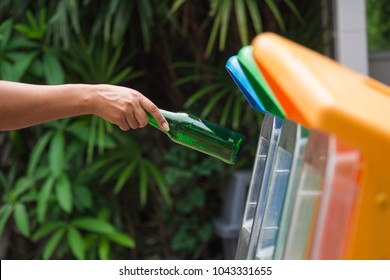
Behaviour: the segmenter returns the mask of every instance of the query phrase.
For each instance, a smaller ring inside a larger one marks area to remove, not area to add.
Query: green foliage
[[[0,161],[0,241],[5,245],[3,258],[26,259],[124,259],[161,258],[200,259],[221,258],[221,245],[213,230],[212,221],[219,213],[221,199],[229,174],[237,169],[252,166],[262,116],[251,109],[225,70],[225,62],[261,30],[289,31],[284,18],[302,20],[293,1],[215,0],[188,1],[184,0],[142,1],[113,0],[100,2],[71,0],[51,1],[0,1],[0,79],[45,84],[80,83],[108,83],[132,87],[140,91],[162,108],[174,111],[185,110],[243,133],[247,139],[239,162],[233,166],[228,166],[215,159],[176,145],[158,130],[148,127],[138,131],[123,132],[97,116],[84,116],[56,121],[6,134],[6,143],[12,150],[5,160]],[[11,250],[5,244],[13,244]]]
[[[25,81],[32,82],[44,79],[47,84],[61,84],[65,82],[63,69],[58,57],[58,50],[47,45],[47,28],[46,11],[42,8],[36,20],[30,10],[26,12],[27,23],[22,23],[14,24],[13,20],[9,19],[5,21],[0,25],[1,41],[0,67],[1,71],[0,79],[15,81]]]
[[[369,49],[375,51],[389,49],[390,47],[390,42],[389,38],[390,34],[390,24],[388,20],[388,16],[390,12],[390,5],[389,1],[379,0],[366,0],[367,23],[367,27],[368,45]]]
[[[206,57],[209,57],[215,46],[218,35],[219,33],[218,48],[220,51],[225,49],[228,35],[234,34],[233,32],[229,32],[229,28],[234,27],[238,32],[241,45],[247,45],[249,42],[249,30],[253,30],[257,34],[263,31],[263,20],[261,12],[265,13],[262,4],[264,3],[276,21],[282,31],[285,31],[286,27],[280,10],[278,5],[278,1],[270,0],[259,1],[253,0],[210,0],[208,15],[211,19],[213,23],[205,52]],[[283,1],[294,14],[299,18],[300,15],[294,4],[291,0],[285,0]],[[188,1],[185,0],[176,0],[172,6],[171,12],[172,14]]]
[[[184,147],[178,146],[170,149],[165,156],[165,162],[167,169],[165,176],[168,183],[173,186],[172,191],[173,200],[177,202],[169,209],[166,208],[163,214],[164,223],[175,229],[170,242],[171,248],[174,254],[182,258],[183,254],[192,259],[198,259],[207,246],[211,245],[214,238],[213,231],[212,221],[219,212],[219,209],[210,207],[210,199],[218,199],[215,195],[215,188],[213,187],[223,180],[223,173],[228,173],[221,162],[213,158],[208,157],[204,158],[198,152],[192,151],[188,152]],[[211,201],[215,205],[218,201]]]
[[[12,19],[8,19],[0,24],[0,58],[1,56],[0,65],[0,78],[5,80],[16,81],[20,81],[27,71],[37,56],[38,54],[35,49],[39,46],[34,42],[32,42],[25,38],[21,37],[17,37],[13,40],[14,32],[14,24]]]
[[[244,109],[247,104],[245,99],[229,76],[227,76],[224,66],[218,67],[200,66],[201,72],[197,73],[191,73],[176,81],[177,85],[182,85],[186,83],[195,81],[201,85],[199,89],[194,92],[186,101],[183,106],[190,111],[194,106],[198,106],[202,100],[207,100],[199,114],[201,118],[210,118],[210,114],[216,112],[220,113],[220,118],[218,122],[223,126],[229,126],[233,129],[237,130],[242,128],[242,120]],[[256,112],[251,110],[247,118],[251,119],[259,128],[262,119],[262,115]],[[196,65],[192,63],[177,63],[178,68],[196,69]]]

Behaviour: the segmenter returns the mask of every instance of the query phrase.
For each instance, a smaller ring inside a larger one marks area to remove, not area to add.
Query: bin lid
[[[237,56],[236,55],[229,58],[225,66],[228,72],[250,105],[256,110],[262,112],[260,113],[265,113],[266,111],[263,104],[255,92],[252,86],[245,75],[239,63]]]
[[[268,32],[258,35],[253,41],[253,56],[266,79],[275,94],[291,120],[306,125],[309,129],[313,128],[337,135],[360,148],[372,149],[373,139],[381,140],[383,144],[390,145],[390,123],[388,119],[390,108],[390,88],[370,78],[345,67],[333,60],[327,57],[278,35]],[[360,137],[363,135],[370,135],[370,137]],[[289,103],[292,107],[284,106]]]
[[[238,60],[240,64],[242,69],[255,92],[263,104],[267,112],[276,116],[282,119],[284,119],[286,115],[282,107],[274,95],[263,76],[258,67],[253,57],[252,46],[244,46],[238,53]]]

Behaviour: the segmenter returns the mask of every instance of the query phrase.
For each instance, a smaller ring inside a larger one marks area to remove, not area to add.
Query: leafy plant
[[[16,178],[18,164],[15,164],[7,175],[2,172],[0,174],[0,182],[3,188],[2,203],[0,210],[0,240],[1,238],[5,227],[12,214],[12,217],[20,233],[25,237],[29,237],[31,233],[30,218],[27,209],[28,203],[34,198],[35,194],[31,189],[33,183],[29,179],[24,177],[20,178]],[[45,174],[38,174],[37,175],[38,178]]]
[[[262,32],[263,28],[262,22],[263,20],[260,11],[261,4],[257,1],[253,0],[246,0],[242,1],[232,0],[214,0],[210,2],[210,11],[209,15],[213,18],[213,24],[205,55],[209,56],[214,46],[217,37],[219,32],[219,39],[218,48],[220,51],[225,49],[228,31],[230,24],[231,26],[230,19],[233,15],[235,20],[234,24],[239,34],[241,45],[247,45],[249,42],[249,37],[248,30],[253,29],[256,34]],[[282,31],[286,29],[280,10],[276,1],[272,0],[264,0],[263,3],[268,7]],[[288,0],[283,0],[295,14],[299,16],[299,14],[292,1]],[[251,23],[249,26],[247,19],[251,19]]]
[[[201,66],[199,72],[189,74],[178,80],[175,82],[178,86],[191,82],[197,82],[201,85],[198,90],[193,93],[184,103],[184,107],[189,109],[194,106],[203,99],[207,101],[200,113],[201,118],[208,118],[212,112],[216,112],[221,113],[219,123],[223,126],[231,126],[232,128],[238,130],[241,125],[242,117],[246,103],[245,99],[231,79],[227,74],[225,68],[217,67]],[[179,63],[175,66],[182,68],[194,69],[195,65],[192,63]],[[262,116],[252,111],[251,118],[255,119],[258,118],[255,122],[261,124]],[[231,119],[231,125],[227,123]]]
[[[7,133],[7,145],[12,151],[1,161],[0,182],[0,237],[5,258],[97,259],[186,258],[200,259],[221,258],[220,240],[213,234],[212,220],[219,212],[219,207],[227,177],[234,170],[251,166],[262,116],[251,109],[225,70],[226,60],[257,33],[265,30],[290,31],[285,19],[299,16],[292,1],[216,0],[188,1],[184,0],[142,1],[113,0],[104,2],[67,0],[13,1],[0,1],[0,79],[45,84],[72,83],[111,83],[136,88],[160,106],[170,110],[186,110],[244,133],[247,138],[240,162],[233,166],[227,166],[214,159],[178,146],[161,136],[161,132],[150,128],[137,131],[123,132],[97,116],[86,116],[51,122],[31,128]],[[8,244],[13,244],[12,250],[6,250]]]
[[[107,184],[109,181],[114,179],[116,181],[113,187],[113,193],[118,194],[129,182],[138,178],[139,182],[139,192],[141,205],[145,205],[147,198],[148,188],[153,185],[152,181],[160,192],[164,200],[168,205],[171,204],[171,200],[168,187],[161,172],[152,161],[144,157],[141,152],[142,149],[139,147],[139,143],[133,139],[122,135],[118,135],[118,147],[111,153],[104,155],[104,157],[95,161],[87,170],[88,173],[105,173],[101,180],[101,184]]]
[[[50,223],[44,225],[36,231],[32,238],[35,242],[50,235],[43,250],[43,259],[50,259],[58,246],[59,246],[62,240],[68,247],[76,259],[85,259],[91,250],[94,258],[98,257],[101,259],[110,259],[110,242],[113,242],[128,248],[134,248],[135,244],[133,239],[126,234],[117,231],[113,225],[101,218],[90,217],[80,217],[67,222],[62,221]],[[98,252],[98,256],[95,255],[96,250]],[[84,236],[81,232],[85,232]]]
[[[38,55],[36,51],[38,44],[29,40],[26,38],[16,37],[14,29],[14,23],[12,19],[9,19],[0,24],[0,75],[1,79],[13,81],[20,81],[23,77],[31,65]]]
[[[366,0],[367,20],[367,27],[368,45],[369,49],[374,51],[387,49],[390,48],[390,43],[388,39],[390,34],[390,25],[388,21],[388,14],[390,11],[390,6],[388,1],[378,0],[375,1],[371,0]]]

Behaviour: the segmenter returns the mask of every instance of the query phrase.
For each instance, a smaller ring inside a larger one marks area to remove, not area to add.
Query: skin
[[[169,130],[168,124],[156,105],[138,91],[125,87],[101,84],[97,85],[79,84],[51,85],[36,85],[21,83],[4,81],[0,81],[0,131],[12,130],[24,128],[54,120],[88,114],[94,114],[116,125],[121,129],[125,131],[131,129],[143,128],[148,124],[147,111],[157,120],[160,127],[165,130]]]

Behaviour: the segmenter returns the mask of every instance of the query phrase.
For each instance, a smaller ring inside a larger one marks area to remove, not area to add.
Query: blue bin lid
[[[258,111],[262,113],[267,113],[261,101],[251,85],[240,65],[237,55],[236,55],[229,58],[225,66],[228,72],[248,102],[251,106],[253,108]]]

